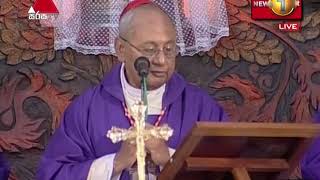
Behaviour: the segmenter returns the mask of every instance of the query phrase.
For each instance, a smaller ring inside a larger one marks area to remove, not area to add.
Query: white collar
[[[127,107],[129,107],[133,105],[137,101],[141,100],[141,90],[134,87],[129,84],[125,76],[124,68],[124,64],[122,64],[121,67],[120,74],[120,78],[125,100]],[[151,91],[147,91],[148,107],[148,115],[157,115],[161,113],[162,107],[162,103],[163,95],[165,91],[165,84],[163,85],[157,89]]]

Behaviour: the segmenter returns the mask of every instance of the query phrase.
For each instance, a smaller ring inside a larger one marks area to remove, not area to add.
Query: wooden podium
[[[311,143],[313,138],[317,136],[320,131],[320,125],[315,124],[281,123],[222,123],[201,122],[197,123],[173,156],[171,161],[165,166],[158,178],[160,180],[185,179],[225,179],[229,174],[229,179],[244,180],[254,179],[254,175],[260,178],[255,178],[261,180],[266,177],[266,179],[288,179],[288,177],[298,166],[302,156]]]

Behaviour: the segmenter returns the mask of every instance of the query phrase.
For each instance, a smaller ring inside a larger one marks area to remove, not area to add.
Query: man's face
[[[120,37],[118,40],[123,47],[121,51],[117,51],[121,53],[120,55],[118,52],[119,57],[124,61],[127,78],[130,84],[136,87],[140,88],[140,78],[134,67],[134,63],[137,58],[141,56],[147,57],[150,61],[150,72],[147,79],[148,83],[148,89],[152,90],[158,88],[168,81],[174,72],[175,67],[176,51],[177,53],[176,44],[176,37],[175,30],[173,26],[167,17],[162,17],[154,13],[150,13],[142,18],[135,21],[133,27],[132,32],[128,38]]]

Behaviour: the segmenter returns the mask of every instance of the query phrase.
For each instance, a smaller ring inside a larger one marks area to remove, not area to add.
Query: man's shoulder
[[[100,83],[99,85],[95,85],[97,86],[90,87],[85,90],[79,95],[74,97],[69,107],[72,108],[80,108],[78,107],[84,108],[90,106],[90,105],[95,98],[95,97],[99,91],[99,90],[101,87]]]
[[[194,84],[188,83],[187,82],[185,89],[185,95],[187,99],[189,99],[191,98],[194,103],[195,104],[199,103],[206,106],[210,107],[214,106],[215,107],[220,107],[219,103],[218,102],[214,97],[210,95],[208,91]]]
[[[183,96],[187,97],[191,97],[193,99],[208,99],[212,100],[212,98],[208,93],[208,92],[197,85],[189,82],[181,75],[179,73],[175,73],[174,76],[175,82],[179,85],[184,87],[182,88],[181,88]],[[178,87],[177,89],[179,89]]]
[[[320,123],[320,111],[316,113],[315,118],[314,118],[316,123]]]
[[[188,94],[189,95],[200,97],[206,97],[204,98],[210,97],[207,91],[194,84],[188,83],[187,82],[185,89],[185,90]]]
[[[206,91],[202,89],[198,86],[195,84],[193,84],[189,82],[180,74],[176,72],[175,72],[173,76],[174,81],[175,79],[174,83],[176,83],[180,86],[181,86],[185,87],[182,89],[188,93],[188,95],[206,95],[207,93]]]
[[[188,83],[185,88],[185,102],[188,102],[191,106],[196,108],[195,111],[198,107],[199,115],[200,119],[214,120],[221,121],[226,121],[228,118],[227,114],[224,112],[223,108],[219,105],[218,101],[215,100],[214,97],[210,96],[208,92],[200,87],[196,85]]]

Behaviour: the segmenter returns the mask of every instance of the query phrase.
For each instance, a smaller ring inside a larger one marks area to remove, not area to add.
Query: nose
[[[160,65],[164,65],[166,61],[166,57],[163,51],[161,50],[159,50],[157,54],[155,56],[152,61],[154,64]]]

